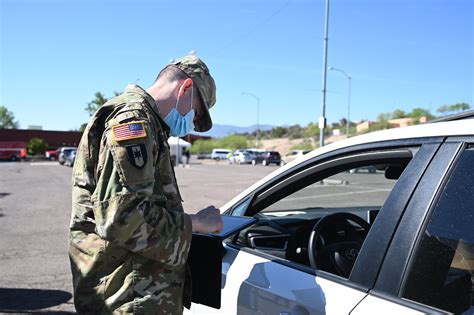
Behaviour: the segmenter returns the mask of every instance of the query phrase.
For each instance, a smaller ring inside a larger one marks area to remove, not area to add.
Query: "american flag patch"
[[[144,125],[144,121],[140,121],[138,122],[134,122],[126,123],[118,125],[112,127],[112,131],[113,135],[115,141],[121,141],[139,138],[143,138],[147,136]]]

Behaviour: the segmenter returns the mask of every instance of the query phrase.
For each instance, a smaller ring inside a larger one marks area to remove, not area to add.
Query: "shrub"
[[[32,138],[28,143],[28,150],[31,155],[44,155],[45,152],[48,146],[48,145],[44,139],[40,138]]]

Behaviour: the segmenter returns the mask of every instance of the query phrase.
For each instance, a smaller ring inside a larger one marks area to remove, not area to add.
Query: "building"
[[[429,119],[425,116],[421,116],[418,120],[411,118],[401,118],[388,120],[388,122],[391,126],[393,128],[404,127],[412,125],[416,123],[426,123]],[[376,122],[370,121],[365,121],[356,125],[356,129],[357,133],[359,133],[369,129],[370,126]]]
[[[83,132],[73,131],[52,131],[40,130],[18,129],[0,129],[0,141],[15,141],[28,143],[32,138],[40,138],[45,140],[48,145],[49,149],[55,149],[60,147],[65,146],[77,147],[80,141]]]

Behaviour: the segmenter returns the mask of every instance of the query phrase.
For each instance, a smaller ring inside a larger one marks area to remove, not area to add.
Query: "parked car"
[[[369,166],[365,166],[354,168],[349,170],[350,173],[367,172],[372,173],[376,173],[377,169],[372,165],[367,165]]]
[[[45,153],[45,158],[51,160],[58,160],[59,155],[60,151],[60,148],[53,150],[47,150]]]
[[[218,311],[205,305],[220,307],[218,313],[227,314],[427,314],[439,313],[474,314],[474,124],[471,118],[385,130],[346,139],[315,150],[293,163],[277,169],[221,207],[223,214],[230,216],[255,218],[255,223],[222,240],[222,246],[215,246],[215,254],[206,253],[205,258],[214,257],[205,265],[211,268],[216,260],[220,270],[207,273],[205,277],[193,276],[193,287],[212,280],[218,284],[185,314],[210,314]],[[368,166],[373,165],[379,172],[374,174],[360,173],[357,181],[345,180],[351,176],[346,170]]]
[[[66,151],[67,153],[64,154],[65,160],[65,165],[71,167],[73,167],[75,160],[77,152],[77,150],[76,149],[72,149],[74,150]]]
[[[280,165],[281,163],[281,157],[278,151],[267,151],[265,152],[259,153],[255,155],[254,159],[252,161],[252,165],[262,164],[262,165],[266,166],[272,164]]]
[[[293,150],[288,153],[288,154],[281,158],[281,165],[284,165],[310,152],[310,150]]]
[[[250,153],[246,152],[235,152],[233,155],[228,158],[229,162],[229,164],[251,164],[255,156]]]
[[[232,153],[232,150],[224,149],[213,149],[211,154],[211,158],[215,160],[224,160],[228,158],[228,155]]]
[[[63,165],[66,161],[66,156],[74,150],[78,149],[75,147],[62,147],[58,149],[59,151],[58,156],[58,160],[59,164]]]

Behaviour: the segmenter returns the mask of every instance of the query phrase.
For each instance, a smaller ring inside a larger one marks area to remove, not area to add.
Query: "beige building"
[[[415,119],[409,118],[401,118],[397,119],[392,119],[387,121],[391,124],[392,128],[404,127],[412,125],[417,122],[413,120]],[[371,121],[365,121],[356,125],[356,129],[357,133],[362,132],[368,129],[375,122]],[[426,123],[428,120],[426,116],[421,116],[418,121],[420,123]]]

